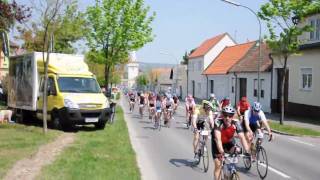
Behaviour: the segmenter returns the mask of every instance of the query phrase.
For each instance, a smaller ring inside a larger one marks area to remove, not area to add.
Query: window
[[[198,83],[198,94],[201,95],[201,83]]]
[[[313,29],[314,30],[310,32],[310,40],[320,40],[320,19],[313,19],[311,20],[310,21],[310,25]]]
[[[232,78],[232,93],[234,93],[235,89],[234,91],[235,87],[235,78]]]
[[[312,31],[310,33],[310,40],[314,40],[315,38],[315,33],[316,32]],[[310,22],[310,26],[314,28],[315,28],[315,20],[311,20]]]
[[[210,93],[214,93],[214,80],[210,80]]]
[[[301,75],[302,81],[301,79],[302,84],[300,85],[302,85],[302,89],[307,90],[311,90],[312,86],[312,68],[301,68]]]
[[[260,91],[260,97],[263,98],[264,98],[265,90],[264,92],[265,86],[264,88],[265,84],[265,80],[264,79],[260,79],[261,90]]]
[[[256,97],[257,97],[257,95],[258,89],[257,91],[258,87],[258,80],[256,79],[254,79],[254,92],[253,96]]]
[[[202,70],[201,65],[202,64],[200,60],[198,63],[198,70],[201,71]]]

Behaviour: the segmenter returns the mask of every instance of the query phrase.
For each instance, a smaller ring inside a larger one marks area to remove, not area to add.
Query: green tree
[[[290,56],[299,52],[299,47],[301,43],[297,38],[304,33],[312,30],[308,24],[309,23],[304,23],[305,19],[311,14],[319,12],[320,8],[320,1],[302,0],[271,0],[262,6],[258,14],[261,19],[267,22],[267,26],[269,31],[269,36],[267,36],[267,42],[272,51],[272,55],[280,59],[283,64],[281,82],[281,113],[280,124],[283,124],[284,116],[284,90],[286,78],[287,70],[287,61]],[[277,34],[276,31],[281,31]]]
[[[72,0],[70,1],[65,1],[61,8],[61,13],[57,14],[57,17],[51,23],[55,29],[53,33],[54,38],[53,47],[53,52],[62,53],[75,53],[76,49],[73,44],[84,37],[85,25],[85,19],[83,18],[84,14],[78,10],[78,0]],[[49,19],[40,20],[31,22],[31,28],[27,26],[20,26],[16,28],[20,34],[14,38],[23,41],[23,47],[28,51],[42,51],[42,42],[43,44],[42,38],[44,35],[44,26]],[[39,8],[40,14],[44,14],[45,12]]]
[[[143,74],[139,75],[136,79],[136,83],[138,86],[138,87],[143,89],[149,82],[147,75]]]
[[[105,85],[107,90],[110,80],[110,73],[114,66],[120,64],[125,64],[128,60],[129,52],[132,51],[137,50],[153,40],[151,24],[154,18],[155,14],[148,16],[149,8],[144,6],[144,0],[96,0],[95,5],[87,8],[86,16],[88,29],[86,37],[90,51],[87,55],[88,59],[95,63],[104,64],[105,68],[104,72],[106,83]]]

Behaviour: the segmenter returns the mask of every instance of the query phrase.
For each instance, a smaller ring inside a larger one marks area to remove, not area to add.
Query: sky
[[[156,17],[152,24],[154,38],[153,42],[146,44],[144,47],[137,51],[137,59],[142,62],[161,63],[167,63],[174,64],[181,60],[186,51],[189,51],[199,46],[205,40],[215,36],[226,32],[230,34],[237,43],[244,43],[248,41],[257,40],[259,36],[259,25],[256,17],[248,10],[244,8],[231,5],[221,1],[222,0],[145,0],[145,5],[150,6],[150,12],[156,12]],[[258,11],[261,5],[267,2],[267,0],[235,0],[235,1],[252,9],[256,12]],[[84,10],[88,6],[93,5],[94,0],[78,0],[79,2],[80,9]],[[262,22],[262,36],[268,33],[265,22]],[[23,4],[29,4],[31,0],[16,0]]]

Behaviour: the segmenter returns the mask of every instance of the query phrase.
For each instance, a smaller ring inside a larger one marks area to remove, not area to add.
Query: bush
[[[116,96],[116,100],[119,100],[120,98],[120,92],[117,92]]]

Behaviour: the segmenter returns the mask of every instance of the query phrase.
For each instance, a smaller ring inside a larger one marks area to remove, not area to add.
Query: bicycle
[[[154,124],[155,122],[154,126],[155,126],[154,130],[158,129],[160,132],[161,128],[161,109],[157,109],[155,115],[155,119]]]
[[[204,172],[207,172],[209,167],[209,154],[207,146],[207,142],[206,144],[209,135],[209,131],[207,130],[203,130],[203,129],[199,131],[199,135],[198,150],[198,156],[199,160],[196,163],[196,165],[199,165],[202,159],[203,166],[204,168]]]
[[[256,157],[256,164],[258,173],[260,178],[263,179],[267,176],[268,170],[268,160],[266,151],[262,145],[263,135],[264,134],[258,134],[255,146],[253,142],[251,145],[251,154]],[[251,168],[252,164],[251,157],[249,158],[244,159],[243,158],[245,167],[248,171]]]
[[[173,110],[171,106],[170,107],[165,109],[164,120],[164,124],[168,127],[166,128],[170,128],[170,126],[172,118],[172,112]]]
[[[139,112],[141,119],[143,117],[144,105],[145,104],[140,104],[139,107]]]
[[[239,160],[239,158],[238,158],[240,154],[236,152],[231,154],[225,153],[222,162],[220,174],[218,179],[221,180],[240,180],[240,177],[238,173],[236,168],[236,164],[238,164]]]
[[[130,112],[133,112],[134,110],[135,102],[131,100],[129,102],[129,108]]]
[[[155,118],[155,113],[156,115],[155,108],[156,107],[149,107],[149,119],[151,120],[151,124]]]
[[[188,111],[187,124],[187,129],[189,129],[191,125],[192,119],[192,110],[189,109]]]

